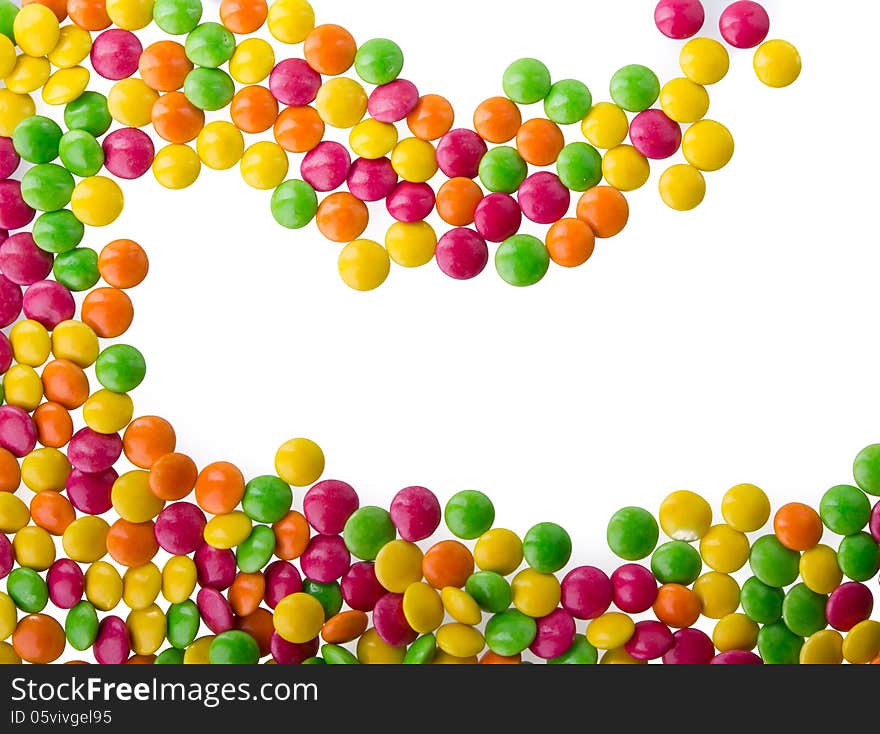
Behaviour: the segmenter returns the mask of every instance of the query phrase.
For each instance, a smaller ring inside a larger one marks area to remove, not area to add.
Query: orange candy
[[[420,98],[419,102],[406,118],[408,126],[413,135],[423,140],[432,141],[440,138],[450,130],[454,121],[454,110],[449,101],[440,95],[429,94]]]
[[[268,13],[268,5],[266,0],[221,0],[219,11],[222,24],[230,31],[237,34],[249,34],[258,30],[266,20]]]
[[[658,620],[673,628],[686,628],[694,624],[699,618],[702,611],[702,604],[697,594],[687,587],[677,584],[664,584],[659,588],[657,597],[653,606],[653,610]]]
[[[438,215],[447,223],[456,227],[462,227],[473,223],[476,208],[483,197],[483,192],[479,185],[471,179],[459,177],[446,181],[437,192],[436,205]]]
[[[794,502],[782,506],[777,512],[773,520],[774,531],[781,544],[790,550],[801,551],[806,551],[816,546],[822,538],[823,528],[820,516],[813,508],[805,504]]]
[[[486,142],[499,144],[508,142],[514,138],[522,124],[521,112],[515,103],[505,97],[493,97],[482,102],[477,108],[474,114],[474,129]]]
[[[265,592],[265,580],[262,573],[250,573],[238,572],[228,592],[228,599],[235,614],[244,617],[256,611],[263,599]]]
[[[133,523],[123,519],[119,519],[111,525],[106,538],[107,551],[116,562],[127,567],[136,567],[141,566],[151,561],[158,551],[159,547],[154,534],[154,523],[150,521],[139,523]]]
[[[345,644],[358,638],[366,631],[368,624],[368,617],[363,611],[349,610],[337,614],[326,621],[321,630],[321,635],[325,642],[332,644]]]
[[[217,515],[229,513],[237,507],[244,494],[245,483],[244,478],[240,470],[232,464],[227,462],[217,462],[205,466],[197,477],[195,485],[195,496],[197,504],[206,512]]]
[[[105,0],[67,0],[67,12],[71,20],[79,27],[91,31],[99,31],[111,26],[111,20],[107,13]]]
[[[5,448],[0,448],[0,491],[7,492],[14,492],[19,488],[21,477],[19,463],[15,456]]]
[[[50,361],[44,368],[41,376],[45,395],[47,399],[59,404],[68,410],[73,410],[83,405],[90,394],[88,378],[82,368],[71,361],[64,359]]]
[[[176,436],[173,428],[170,423],[161,417],[153,416],[144,416],[137,418],[130,423],[123,434],[123,448],[126,458],[137,467],[143,469],[150,469],[155,462],[162,457],[173,452],[176,446]]]
[[[585,192],[581,197],[577,206],[577,218],[589,225],[597,238],[610,238],[620,233],[626,226],[629,215],[629,207],[624,195],[614,188],[607,186],[597,186]]]
[[[259,608],[250,614],[237,620],[237,628],[251,635],[257,643],[260,651],[260,656],[263,657],[270,653],[270,645],[272,636],[274,632],[274,627],[273,614],[268,610],[264,608]]]
[[[189,142],[195,139],[204,126],[205,122],[205,115],[203,111],[193,105],[186,97],[183,92],[175,91],[162,95],[154,104],[152,110],[152,123],[157,134],[168,142],[181,144]]]
[[[134,315],[133,305],[128,295],[123,291],[116,288],[97,288],[90,291],[83,301],[81,313],[82,321],[92,328],[98,337],[105,338],[114,338],[124,333],[131,325]]]
[[[274,126],[274,136],[279,145],[287,151],[295,153],[304,153],[310,151],[320,143],[324,135],[326,125],[312,106],[300,106],[298,107],[288,107],[279,114]]]
[[[166,501],[174,501],[183,499],[192,492],[199,474],[195,463],[189,456],[179,453],[167,453],[151,465],[149,476],[149,487],[155,496]]]
[[[135,287],[145,279],[149,269],[149,261],[146,253],[140,245],[130,239],[120,239],[111,242],[102,249],[98,261],[98,267],[100,275],[110,286],[120,289],[127,289]]]
[[[76,516],[73,506],[65,496],[58,492],[48,490],[37,493],[31,501],[30,508],[31,516],[35,524],[55,536],[61,536],[69,525],[75,520]]]
[[[47,402],[40,405],[32,415],[37,431],[38,441],[44,446],[54,448],[61,448],[68,443],[73,433],[73,424],[71,416],[63,406],[52,402]],[[0,469],[0,476],[2,476],[2,469]]]
[[[67,4],[66,0],[22,0],[21,7],[36,3],[41,4],[49,8],[53,12],[60,23],[67,18]]]
[[[278,103],[268,88],[260,86],[247,86],[238,91],[233,98],[230,107],[230,116],[233,123],[242,131],[248,133],[258,133],[267,130],[274,125],[278,116]]]
[[[16,652],[23,660],[31,663],[46,664],[55,661],[64,651],[66,644],[64,631],[59,623],[53,617],[43,614],[31,614],[22,618],[18,623],[12,637],[12,644]]]
[[[517,149],[521,156],[527,163],[537,166],[549,166],[555,163],[566,142],[562,132],[558,125],[549,120],[541,118],[535,118],[524,123],[516,133],[516,143]]]
[[[595,244],[595,235],[589,225],[579,219],[567,218],[558,221],[551,226],[546,235],[546,245],[549,253],[554,262],[564,267],[577,267],[586,262],[593,255]]]
[[[468,578],[474,572],[474,559],[469,549],[461,543],[455,540],[446,540],[435,543],[424,555],[422,565],[423,576],[428,583],[438,589],[449,586],[457,588],[463,587]]]
[[[513,656],[503,656],[488,650],[480,659],[480,664],[511,664],[516,665],[521,664],[521,653]]]
[[[274,524],[272,528],[276,538],[275,555],[282,560],[292,560],[301,556],[307,547],[310,537],[310,527],[305,517],[299,512],[292,510]]]
[[[306,38],[304,44],[304,57],[308,64],[316,71],[323,75],[334,76],[344,73],[353,65],[357,49],[356,41],[348,31],[340,26],[332,24],[326,24],[315,27]]]
[[[186,75],[193,69],[193,65],[186,55],[184,46],[174,41],[166,40],[149,45],[142,53],[139,60],[139,73],[144,82],[155,91],[162,92],[171,92],[180,89],[183,85]]]
[[[154,664],[156,657],[155,655],[141,655],[135,654],[128,658],[123,664],[128,665],[150,665]]]
[[[337,192],[326,197],[319,205],[316,216],[316,224],[320,232],[331,241],[341,243],[348,243],[357,239],[365,230],[369,221],[369,212],[366,204],[348,192]]]

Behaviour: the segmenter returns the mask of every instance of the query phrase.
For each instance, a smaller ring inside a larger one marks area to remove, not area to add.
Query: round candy
[[[572,545],[570,536],[562,527],[554,523],[544,522],[533,526],[526,534],[523,539],[523,551],[526,562],[537,571],[544,573],[554,573],[564,567],[571,557]]]
[[[674,492],[666,497],[660,505],[659,516],[660,525],[666,535],[674,540],[691,541],[697,540],[705,535],[711,525],[712,511],[707,501],[700,496],[692,492],[682,490]]]
[[[607,531],[607,542],[612,551],[618,556],[626,560],[633,561],[640,560],[651,554],[656,546],[659,536],[659,529],[656,520],[648,511],[637,507],[627,507],[616,512],[610,520]]]
[[[786,41],[780,40],[772,40],[764,43],[755,51],[754,62],[754,69],[760,81],[771,88],[781,88],[786,87],[794,83],[800,75],[802,67],[801,57],[796,47]]]
[[[551,91],[551,80],[550,73],[546,66],[537,59],[529,58],[524,58],[514,62],[505,70],[502,82],[505,94],[514,102],[518,104],[533,104],[545,99]]]
[[[466,490],[456,494],[447,502],[444,512],[444,519],[449,530],[457,537],[464,539],[472,539],[477,538],[491,528],[495,517],[495,511],[492,503],[487,496],[477,490]]]
[[[680,40],[692,37],[701,29],[705,20],[705,10],[700,0],[659,0],[654,12],[654,19],[658,29],[663,35],[676,40]]]
[[[767,36],[770,26],[770,18],[763,6],[750,0],[739,0],[730,5],[722,12],[719,23],[721,34],[725,41],[735,48],[744,49],[753,48],[761,43]]]
[[[620,108],[632,112],[641,112],[651,107],[658,98],[660,93],[660,83],[653,71],[642,65],[632,64],[619,69],[612,78],[610,89],[611,97]]]
[[[509,284],[518,287],[532,286],[544,278],[549,268],[550,258],[549,253],[543,242],[531,235],[514,235],[503,242],[496,252],[495,259],[496,269],[503,280]]]
[[[367,83],[378,85],[384,85],[393,82],[399,75],[403,67],[404,61],[403,53],[397,44],[387,39],[378,38],[367,41],[360,46],[355,56],[354,64],[357,74]]]
[[[828,490],[823,496],[820,503],[820,511],[821,520],[829,530],[840,535],[849,535],[859,532],[868,524],[871,514],[871,504],[863,492],[857,488],[849,485],[838,485]]]

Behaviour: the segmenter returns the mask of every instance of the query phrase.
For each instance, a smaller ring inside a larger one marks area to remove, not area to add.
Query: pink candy
[[[700,630],[692,628],[684,628],[676,631],[673,635],[674,644],[662,657],[662,663],[667,664],[679,664],[700,665],[710,663],[715,653],[715,648],[710,638]]]
[[[11,138],[5,137],[0,137],[0,179],[5,179],[12,175],[18,167],[20,163],[20,157],[15,149]]]
[[[395,219],[401,222],[410,223],[424,220],[433,210],[435,203],[435,195],[431,186],[426,183],[413,183],[404,181],[399,183],[387,198],[386,206],[390,215]]]
[[[636,623],[633,635],[624,647],[627,653],[635,659],[648,661],[662,657],[674,644],[674,639],[671,631],[666,625],[657,621],[649,620]]]
[[[373,610],[377,602],[386,592],[379,582],[375,574],[373,562],[364,561],[353,564],[342,579],[340,585],[343,598],[351,609],[367,612]]]
[[[236,573],[235,553],[228,549],[216,549],[203,542],[193,556],[197,571],[197,579],[200,586],[217,590],[227,589],[233,583]]]
[[[387,197],[394,189],[398,181],[398,177],[389,159],[383,158],[373,160],[360,158],[351,165],[347,180],[349,191],[357,198],[367,202],[378,201]]]
[[[632,121],[630,128],[630,137],[634,148],[647,158],[657,160],[669,158],[677,152],[681,144],[682,134],[680,126],[659,109],[651,109],[638,114]]]
[[[18,317],[21,312],[23,301],[22,291],[20,286],[14,283],[4,275],[0,274],[0,328],[3,328],[13,323]]]
[[[196,505],[186,502],[176,502],[165,507],[156,518],[154,530],[155,536],[159,546],[168,552],[177,555],[187,555],[197,550],[202,543],[206,519],[202,510]]]
[[[338,142],[330,141],[323,141],[305,155],[301,164],[301,175],[303,179],[319,192],[333,191],[346,182],[351,166],[351,159],[347,148]]]
[[[155,150],[152,140],[145,132],[136,128],[123,128],[114,131],[106,136],[102,143],[105,159],[104,165],[110,173],[120,178],[129,180],[138,178],[149,170],[153,162]]]
[[[112,487],[118,476],[115,469],[109,468],[97,473],[87,473],[75,468],[68,476],[66,484],[67,495],[74,507],[82,512],[93,515],[100,515],[108,511],[112,506],[111,497]]]
[[[676,40],[681,40],[690,38],[700,31],[705,21],[705,10],[700,0],[660,0],[655,9],[654,17],[657,27],[663,35]]]
[[[711,664],[763,664],[763,660],[753,652],[741,650],[731,650],[712,657]]]
[[[878,502],[873,507],[869,522],[869,531],[874,540],[880,543],[880,502]]]
[[[0,409],[0,447],[5,448],[18,458],[24,457],[34,449],[37,441],[37,433],[36,428],[28,413],[18,406],[2,405]]]
[[[562,655],[570,649],[575,636],[575,624],[574,619],[568,611],[560,608],[548,615],[537,620],[537,630],[535,638],[529,648],[536,656],[545,659],[551,659]]]
[[[437,145],[436,154],[437,162],[440,169],[448,178],[463,177],[474,179],[478,174],[479,166],[488,149],[486,144],[476,132],[465,129],[457,129],[449,132],[441,138]]]
[[[234,613],[227,599],[217,590],[213,588],[203,588],[198,592],[196,600],[199,612],[207,627],[216,635],[234,628]]]
[[[442,272],[453,279],[464,280],[476,277],[485,267],[488,262],[488,247],[485,241],[479,234],[467,228],[456,228],[445,233],[438,242],[436,250],[436,261]]]
[[[121,29],[110,29],[101,33],[94,39],[90,54],[91,63],[96,73],[109,80],[119,80],[129,77],[137,71],[139,59],[143,49],[141,42],[135,34]]]
[[[13,352],[11,344],[5,334],[0,331],[0,374],[4,373],[8,370],[12,363],[13,356]]]
[[[418,635],[410,626],[406,619],[403,609],[403,594],[385,593],[376,603],[373,609],[372,618],[373,625],[377,633],[382,640],[393,647],[402,647],[408,645],[415,640]]]
[[[440,524],[442,515],[439,501],[434,493],[424,487],[412,486],[400,490],[393,499],[390,506],[390,516],[401,538],[410,542],[417,542],[431,536]]]
[[[0,269],[5,277],[18,285],[30,285],[47,277],[51,271],[54,259],[52,254],[41,250],[36,244],[30,232],[21,232],[6,239],[0,246]]]
[[[118,616],[112,615],[104,618],[99,625],[98,632],[92,649],[98,664],[121,664],[126,661],[130,653],[130,643],[127,628],[124,621]]]
[[[415,109],[420,97],[416,86],[411,82],[402,79],[398,79],[392,82],[375,88],[368,99],[368,111],[370,116],[380,122],[389,123],[394,123],[404,119]]]
[[[723,12],[720,18],[719,26],[721,34],[725,41],[732,46],[739,49],[747,49],[756,47],[766,39],[770,28],[770,19],[768,13],[759,3],[748,0],[740,0],[727,7]]]
[[[279,664],[301,664],[304,660],[317,654],[319,646],[319,642],[317,638],[304,643],[297,644],[289,642],[283,639],[277,632],[273,632],[270,639],[270,652],[274,660]]]
[[[517,201],[507,194],[503,193],[491,193],[483,198],[477,205],[474,215],[474,226],[481,237],[490,242],[502,242],[518,232],[522,222],[522,211]]]
[[[561,585],[561,598],[562,606],[571,614],[579,619],[593,619],[602,615],[611,605],[613,594],[612,583],[606,574],[600,569],[590,566],[583,566],[572,570],[564,578]]]
[[[307,578],[320,583],[329,583],[342,577],[348,570],[350,566],[350,554],[342,538],[337,535],[317,535],[312,538],[300,559],[300,564],[303,572]]]
[[[11,571],[14,565],[14,550],[11,542],[5,533],[0,533],[0,579],[5,578]]]
[[[118,434],[100,434],[87,427],[76,432],[71,439],[67,451],[68,459],[73,467],[84,472],[93,473],[100,473],[111,468],[122,454],[122,440]]]
[[[617,569],[611,576],[611,580],[614,590],[614,604],[622,611],[629,614],[636,614],[644,612],[652,607],[657,596],[658,591],[656,579],[648,569],[637,564],[625,564]]]
[[[302,580],[298,569],[292,564],[286,561],[281,560],[273,562],[264,570],[265,585],[266,589],[264,598],[267,605],[273,609],[285,597],[302,591]]]
[[[826,618],[832,627],[842,632],[847,632],[859,623],[869,618],[873,609],[873,595],[869,588],[860,582],[848,582],[841,585],[832,592],[826,603]]]
[[[47,583],[51,602],[56,606],[62,609],[69,609],[76,605],[82,598],[85,586],[84,575],[78,564],[70,559],[64,558],[57,560],[52,564],[47,573]]]
[[[70,291],[63,284],[50,280],[43,280],[30,285],[25,291],[23,298],[23,310],[26,317],[43,325],[46,329],[51,330],[63,321],[72,319],[75,314],[76,306],[74,299]]]
[[[287,59],[278,63],[274,68],[269,77],[269,89],[273,96],[282,104],[293,106],[305,106],[315,100],[322,83],[320,74],[312,69],[304,59]]]
[[[7,179],[0,181],[0,228],[11,230],[19,229],[27,225],[35,217],[35,210],[28,205],[21,196],[21,188],[19,180]]]
[[[518,200],[523,213],[530,220],[539,224],[552,224],[565,216],[570,206],[570,192],[562,183],[556,174],[543,171],[529,176],[521,185],[518,192]]]
[[[347,483],[337,480],[326,480],[317,483],[307,492],[303,500],[303,512],[309,524],[319,533],[325,535],[337,535],[342,533],[346,522],[351,515],[359,506],[359,500],[356,491]]]

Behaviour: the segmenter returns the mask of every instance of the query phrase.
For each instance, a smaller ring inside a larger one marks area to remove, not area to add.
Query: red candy
[[[436,154],[437,162],[440,169],[448,178],[464,177],[473,179],[478,175],[479,165],[488,150],[487,145],[477,133],[466,129],[457,129],[449,132],[441,138],[437,145]]]
[[[552,224],[565,216],[570,206],[570,191],[561,181],[556,174],[543,171],[529,176],[521,185],[518,192],[518,200],[523,213],[530,220],[539,224]]]
[[[234,627],[234,616],[231,606],[227,600],[216,588],[202,588],[197,595],[197,606],[203,621],[215,635],[229,630]]]
[[[37,441],[37,430],[28,413],[18,406],[4,405],[0,407],[0,447],[4,448],[18,458],[22,458],[34,449]]]
[[[679,124],[668,117],[661,109],[651,109],[638,114],[632,121],[630,128],[630,136],[632,144],[641,154],[650,159],[657,160],[669,158],[677,152],[681,144],[682,134]]]
[[[20,181],[8,179],[0,181],[0,228],[11,230],[23,228],[35,217],[35,211],[24,200],[21,195]]]
[[[0,579],[5,578],[11,571],[14,565],[14,550],[12,545],[5,533],[0,533]]]
[[[756,654],[750,651],[738,650],[731,650],[712,657],[711,664],[763,664],[763,660]]]
[[[197,550],[203,542],[203,533],[206,522],[206,518],[202,510],[196,505],[186,502],[178,501],[165,507],[156,518],[154,532],[157,542],[161,548],[174,555],[187,555]]]
[[[700,0],[660,0],[655,9],[654,17],[657,27],[663,35],[676,40],[681,40],[690,38],[700,31],[705,21],[705,10]]]
[[[533,654],[544,659],[550,659],[560,656],[570,649],[575,637],[575,621],[571,614],[564,609],[559,608],[550,614],[537,620],[537,630],[535,638],[529,648]]]
[[[841,585],[832,592],[826,604],[826,615],[829,625],[842,632],[847,632],[859,623],[869,618],[873,609],[873,595],[869,588],[860,582],[848,582]]]
[[[99,625],[98,632],[92,649],[98,664],[121,664],[127,659],[130,653],[130,643],[127,628],[124,621],[118,616],[112,615],[104,618]]]
[[[140,57],[143,50],[142,44],[135,34],[118,28],[104,31],[94,39],[90,54],[91,63],[96,73],[109,80],[119,80],[129,77],[137,71]]]
[[[431,213],[435,204],[435,195],[431,186],[426,183],[413,183],[404,181],[398,184],[387,198],[386,206],[390,215],[395,219],[401,222],[411,223],[423,220]]]
[[[575,617],[579,619],[593,619],[599,617],[610,607],[613,597],[613,589],[612,582],[604,572],[597,568],[590,566],[584,566],[573,569],[565,576],[561,585],[561,598],[562,606]]]
[[[386,592],[376,577],[373,563],[364,561],[353,564],[342,579],[340,585],[344,601],[354,610],[366,612],[373,610],[377,602]]]
[[[100,434],[87,427],[76,432],[71,439],[67,451],[68,460],[74,468],[90,473],[99,473],[111,469],[122,453],[122,440],[118,434]]]
[[[0,331],[0,374],[4,373],[8,370],[12,363],[13,357],[13,352],[11,344],[5,334]]]
[[[155,150],[152,140],[145,132],[136,128],[123,128],[114,131],[106,136],[102,143],[105,159],[105,166],[109,172],[120,178],[129,180],[138,178],[149,170],[153,162]]]
[[[52,254],[41,250],[36,244],[30,232],[22,232],[14,235],[5,240],[0,247],[0,270],[6,278],[19,285],[30,285],[47,277],[52,270],[53,260]]]
[[[488,262],[488,248],[485,241],[479,234],[467,228],[457,228],[449,231],[442,236],[438,242],[436,250],[436,261],[442,272],[453,279],[466,280],[476,277],[485,267]]]
[[[417,542],[431,536],[440,524],[442,514],[440,504],[436,496],[428,489],[418,486],[412,486],[400,490],[393,499],[390,506],[390,515],[400,537],[404,540],[411,542]]]
[[[20,158],[15,149],[11,138],[5,137],[0,137],[0,179],[5,179],[12,175],[18,167],[20,163]]]
[[[72,319],[76,311],[76,306],[72,293],[63,285],[53,280],[42,280],[31,285],[25,290],[23,298],[23,310],[26,317],[40,323],[50,331],[63,321]]]
[[[873,507],[869,522],[869,530],[874,540],[880,543],[880,502],[878,502]]]
[[[394,123],[404,119],[414,110],[418,103],[420,96],[416,86],[411,82],[402,79],[398,79],[387,84],[376,87],[370,95],[368,102],[368,111],[370,116],[380,122],[389,123]]]
[[[337,480],[325,480],[314,485],[306,494],[303,501],[303,512],[310,525],[319,533],[325,535],[339,535],[343,530],[346,522],[351,515],[359,506],[359,500],[356,491],[347,483]]]
[[[270,652],[274,660],[279,664],[300,664],[305,660],[316,655],[319,647],[319,640],[316,638],[307,642],[298,644],[289,642],[283,639],[277,632],[273,632],[270,639]]]
[[[629,614],[636,614],[644,612],[652,607],[657,596],[658,592],[657,582],[652,573],[646,568],[637,564],[625,564],[617,569],[611,576],[611,580],[614,590],[614,604],[622,611]]]
[[[55,561],[48,570],[47,577],[47,583],[51,602],[56,606],[62,609],[69,609],[76,605],[82,598],[85,586],[84,575],[78,564],[70,559],[64,558]]]
[[[409,625],[403,612],[403,594],[385,593],[376,603],[373,609],[372,620],[377,633],[382,640],[393,647],[402,647],[408,645],[415,640],[418,635]]]
[[[16,320],[21,312],[23,303],[22,288],[4,275],[0,274],[0,329],[8,326]]]
[[[474,226],[481,237],[489,242],[502,242],[517,233],[522,223],[522,211],[517,201],[507,194],[503,193],[491,193],[483,198],[477,205],[474,214]]]
[[[389,159],[383,158],[373,160],[358,158],[351,166],[347,180],[349,191],[357,198],[367,202],[378,201],[387,197],[397,185],[398,177]]]
[[[348,571],[350,564],[350,554],[342,538],[337,535],[317,535],[312,538],[300,559],[300,564],[304,575],[311,580],[321,583],[329,583],[340,578]]]
[[[351,166],[351,159],[347,148],[338,142],[332,141],[323,141],[305,155],[301,164],[301,175],[303,179],[319,192],[328,192],[336,189],[346,182]]]
[[[272,610],[285,597],[302,591],[302,580],[298,569],[292,564],[286,561],[278,560],[267,566],[264,572],[265,582],[265,602]]]
[[[673,635],[674,644],[662,657],[662,663],[667,664],[707,664],[711,662],[715,653],[715,649],[711,640],[705,633],[700,630],[691,628],[684,628],[676,631]]]
[[[312,69],[304,59],[287,59],[278,63],[274,68],[269,77],[269,88],[271,93],[280,103],[291,106],[303,106],[308,105],[315,100],[322,83],[320,74]]]
[[[759,3],[748,0],[740,0],[727,7],[723,12],[720,18],[719,26],[722,36],[727,43],[738,49],[748,49],[756,47],[766,39],[770,28],[770,19],[768,13]]]
[[[668,627],[660,622],[648,620],[636,623],[632,637],[624,646],[627,653],[635,659],[648,661],[662,657],[674,644],[674,639],[672,633]]]
[[[119,475],[113,467],[97,473],[88,473],[75,468],[69,474],[66,484],[66,489],[68,498],[75,508],[85,513],[93,515],[100,515],[108,511],[112,506],[111,497],[112,487]]]
[[[200,586],[219,590],[227,589],[235,579],[236,571],[235,555],[231,550],[214,548],[203,542],[194,555],[194,560],[197,570],[197,578]]]

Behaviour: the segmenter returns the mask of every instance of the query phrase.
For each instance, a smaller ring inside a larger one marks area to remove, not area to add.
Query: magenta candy
[[[229,601],[215,588],[203,588],[198,592],[196,600],[199,612],[206,625],[215,635],[230,630],[234,627],[234,614]]]
[[[437,144],[436,155],[438,165],[441,171],[449,178],[464,177],[473,179],[478,175],[480,162],[486,154],[488,149],[486,143],[476,132],[465,129],[457,129],[449,132],[443,136]]]
[[[431,536],[440,524],[442,513],[439,501],[434,493],[422,486],[412,486],[400,490],[393,499],[390,505],[390,516],[402,539],[409,542],[417,542]]]
[[[378,601],[386,592],[376,577],[373,562],[355,562],[342,579],[340,585],[344,601],[354,610],[366,612],[372,611]]]
[[[321,75],[310,67],[304,59],[287,59],[278,63],[274,68],[269,77],[269,89],[273,96],[282,104],[293,106],[305,106],[315,100],[322,83]]]
[[[537,657],[548,660],[562,655],[570,649],[575,637],[575,621],[571,614],[564,609],[559,608],[550,614],[537,620],[537,632],[534,640],[529,648]]]
[[[523,213],[530,220],[539,224],[552,224],[565,216],[570,206],[570,191],[561,181],[557,175],[546,171],[542,171],[529,176],[521,185],[518,192],[518,200]]]
[[[11,344],[5,334],[0,331],[0,374],[4,373],[8,370],[12,363],[13,355]]]
[[[705,10],[700,0],[660,0],[656,6],[654,15],[655,23],[661,33],[671,39],[680,40],[690,38],[700,31],[705,21]]]
[[[351,560],[349,552],[342,538],[337,535],[318,535],[311,538],[306,549],[300,559],[300,565],[303,573],[307,578],[320,583],[329,583],[342,577],[349,569]]]
[[[28,205],[21,196],[21,187],[19,181],[12,179],[0,180],[0,228],[11,230],[21,229],[33,220],[36,211]]]
[[[389,214],[395,219],[401,222],[410,223],[424,220],[434,210],[435,200],[434,190],[426,183],[415,183],[403,181],[399,183],[387,198],[386,205]]]
[[[0,245],[0,270],[9,280],[19,285],[30,285],[47,277],[52,270],[53,260],[53,255],[40,249],[35,243],[30,232],[21,232],[10,237]]]
[[[168,552],[175,555],[187,555],[197,550],[203,542],[203,533],[206,522],[206,518],[202,510],[197,506],[191,503],[178,501],[168,505],[160,512],[155,521],[154,533],[159,546]]]
[[[739,49],[748,49],[756,47],[766,39],[770,28],[770,19],[766,10],[759,3],[748,0],[740,0],[727,7],[722,13],[719,24],[721,34],[725,41],[732,46]]]
[[[0,179],[6,179],[13,174],[20,164],[20,157],[15,150],[12,139],[7,137],[0,137]]]
[[[117,471],[112,467],[97,473],[88,473],[74,468],[68,476],[66,488],[68,498],[75,508],[86,514],[95,515],[100,515],[110,510],[112,506],[111,497],[112,487],[118,477]]]
[[[474,226],[481,237],[487,241],[496,243],[504,241],[518,232],[522,223],[522,211],[516,200],[508,194],[502,193],[491,193],[483,198],[477,205],[474,215]]]
[[[318,637],[304,643],[292,643],[285,640],[276,632],[273,632],[270,639],[270,653],[277,664],[300,664],[305,660],[316,655],[319,647],[319,642]]]
[[[346,147],[336,141],[323,141],[305,155],[302,161],[300,170],[302,178],[319,192],[328,192],[339,188],[347,179],[351,166],[351,160],[350,155]]]
[[[709,663],[714,664],[763,664],[763,660],[756,654],[750,651],[738,650],[731,650],[719,654],[713,657]]]
[[[653,660],[661,657],[674,645],[674,639],[671,631],[666,625],[658,621],[647,620],[636,623],[632,637],[624,646],[627,653],[632,657],[638,660]]]
[[[138,178],[149,170],[153,162],[155,150],[152,140],[145,132],[136,128],[121,128],[107,135],[102,142],[102,146],[105,158],[104,165],[108,171],[119,178],[130,180]]]
[[[47,577],[47,582],[50,600],[56,606],[62,609],[69,609],[76,605],[82,598],[85,586],[84,575],[78,564],[70,559],[64,558],[55,561],[48,570]]]
[[[876,542],[880,543],[880,502],[878,502],[873,507],[869,522],[869,531]]]
[[[18,458],[24,457],[35,448],[37,437],[36,427],[27,412],[18,406],[4,405],[0,407],[0,447],[5,448]]]
[[[0,273],[0,328],[3,328],[13,323],[18,317],[21,312],[23,303],[23,297],[21,287]]]
[[[202,543],[194,555],[194,560],[197,570],[197,577],[199,585],[217,590],[225,590],[233,583],[236,573],[236,564],[234,552],[228,549],[216,549],[206,543]]]
[[[51,332],[59,323],[73,318],[76,311],[76,306],[73,296],[68,288],[56,281],[50,280],[43,280],[28,286],[24,293],[23,300],[23,311],[26,317],[39,323]]]
[[[127,628],[124,621],[119,616],[111,615],[101,620],[92,650],[96,659],[99,664],[121,664],[126,661],[130,653],[130,642]]]
[[[373,160],[360,158],[352,164],[347,179],[347,184],[350,192],[357,198],[367,202],[378,201],[387,197],[394,189],[398,181],[397,175],[389,159],[383,158]]]
[[[650,159],[657,160],[669,158],[677,152],[681,144],[682,134],[679,124],[668,117],[661,109],[651,109],[638,114],[632,121],[630,128],[630,136],[632,144],[641,154]]]
[[[91,63],[96,73],[109,80],[119,80],[129,77],[137,71],[139,59],[143,49],[141,42],[135,34],[118,28],[104,31],[94,38],[90,54]]]
[[[652,573],[646,568],[637,564],[625,564],[617,569],[611,576],[611,580],[614,591],[614,604],[622,611],[629,614],[638,614],[650,609],[653,605],[658,593],[657,583]]]
[[[841,585],[831,593],[826,604],[826,617],[830,625],[841,632],[847,632],[857,624],[869,618],[873,609],[873,595],[869,588],[860,582],[848,582]]]
[[[612,602],[613,596],[613,586],[607,575],[600,569],[590,566],[583,566],[574,569],[565,576],[561,585],[561,602],[563,607],[576,618],[585,620],[599,617],[608,609]]]
[[[326,480],[318,483],[308,490],[303,500],[303,509],[304,515],[311,526],[319,533],[325,535],[337,535],[342,533],[346,522],[353,512],[359,508],[359,498],[353,487],[343,481],[335,480]]]
[[[481,273],[487,264],[489,255],[485,240],[476,232],[467,228],[456,228],[445,233],[438,242],[436,250],[436,261],[442,272],[453,279],[462,280],[467,280],[475,277]]]
[[[265,583],[265,593],[264,598],[267,605],[272,609],[285,597],[302,591],[302,580],[298,569],[292,564],[286,561],[280,560],[268,565],[264,571]]]
[[[372,618],[373,625],[380,638],[388,644],[394,647],[403,647],[414,641],[418,635],[410,626],[406,619],[403,609],[403,594],[385,593],[376,603],[373,609]]]
[[[692,628],[684,628],[676,631],[673,635],[674,644],[662,657],[662,663],[669,664],[701,665],[710,663],[715,653],[715,649],[710,637],[700,630]]]
[[[370,95],[368,102],[368,111],[370,116],[380,122],[389,123],[395,123],[407,117],[417,105],[420,97],[417,87],[413,83],[403,79],[398,79],[387,84],[376,87]]]
[[[99,473],[111,468],[120,456],[122,452],[122,438],[117,434],[100,434],[87,427],[76,432],[71,439],[67,451],[68,459],[73,467],[84,472],[93,473]]]
[[[11,571],[14,565],[14,550],[12,544],[5,533],[0,533],[0,579],[5,578]]]

